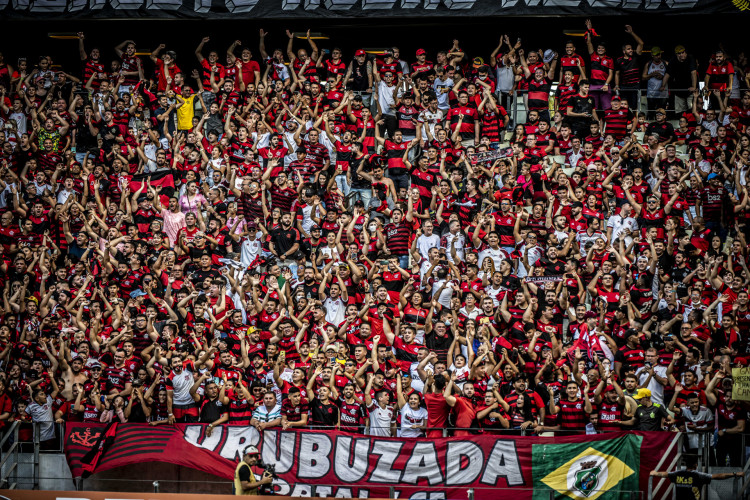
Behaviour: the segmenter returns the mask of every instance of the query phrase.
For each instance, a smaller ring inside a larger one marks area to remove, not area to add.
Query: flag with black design
[[[111,422],[98,437],[97,441],[87,454],[81,458],[80,463],[81,461],[82,476],[87,477],[94,473],[102,457],[110,446],[114,443],[118,425],[118,422]]]
[[[135,463],[153,461],[170,461],[164,457],[170,454],[168,450],[170,438],[181,438],[182,434],[172,426],[156,427],[138,424],[95,424],[67,423],[66,428],[65,453],[74,477],[87,477],[92,474]]]
[[[73,476],[78,478],[83,474],[82,459],[94,448],[98,445],[99,439],[104,432],[105,428],[102,424],[92,424],[68,423],[66,426],[66,431],[64,451]]]
[[[174,190],[175,186],[173,174],[171,170],[160,170],[152,173],[145,173],[133,175],[129,184],[132,193],[136,192],[142,185],[145,193],[147,189],[146,183],[147,184],[149,180],[152,187],[162,187],[162,193],[168,195]]]

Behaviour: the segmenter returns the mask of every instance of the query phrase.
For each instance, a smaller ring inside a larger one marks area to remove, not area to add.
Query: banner
[[[554,282],[559,282],[564,279],[564,275],[551,275],[549,276],[528,276],[524,278],[527,283],[533,283]]]
[[[739,401],[750,401],[750,367],[740,367],[738,368],[732,368],[732,378],[733,382],[732,391],[732,399]]]
[[[373,437],[339,432],[266,430],[262,436],[253,427],[223,426],[215,428],[210,437],[205,434],[206,425],[152,426],[138,424],[119,424],[112,440],[104,424],[68,423],[66,429],[66,455],[73,475],[79,478],[87,469],[93,473],[142,462],[167,462],[207,472],[231,480],[244,448],[251,444],[259,447],[264,463],[274,464],[279,477],[274,483],[277,494],[293,496],[324,496],[352,498],[395,498],[428,499],[465,498],[467,488],[473,488],[476,500],[494,500],[503,489],[517,500],[550,498],[550,490],[557,492],[559,498],[582,499],[631,497],[625,491],[646,491],[650,470],[673,470],[677,460],[679,434],[666,432],[620,432],[607,434],[545,437],[492,435],[434,439],[405,439]],[[669,492],[666,480],[655,482],[652,499],[667,498]],[[91,458],[91,449],[99,450],[95,464],[82,462]]]
[[[0,0],[0,15],[6,18],[58,18],[67,20],[79,18],[159,18],[234,19],[243,14],[254,19],[271,18],[318,18],[421,17],[531,15],[557,15],[587,16],[631,15],[638,13],[670,13],[703,15],[707,14],[738,13],[748,10],[750,6],[747,0],[423,0],[226,0],[220,1],[202,0]]]
[[[512,156],[514,151],[509,147],[500,149],[483,152],[476,153],[468,155],[471,164],[475,165],[479,163],[490,162],[500,159]]]
[[[227,500],[226,495],[218,495],[174,493],[152,493],[120,492],[86,491],[61,491],[39,490],[15,490],[0,490],[0,500]],[[291,497],[274,497],[274,500],[290,500]]]

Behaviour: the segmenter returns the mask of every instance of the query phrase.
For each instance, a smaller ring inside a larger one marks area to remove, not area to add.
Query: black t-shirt
[[[353,158],[349,161],[349,165],[351,172],[351,189],[367,189],[371,188],[371,183],[369,180],[365,179],[356,173],[359,166],[364,160],[364,155],[360,158]],[[362,171],[365,173],[370,173],[371,169],[369,161],[363,163]]]
[[[638,405],[635,416],[637,421],[637,430],[644,431],[657,431],[662,430],[661,427],[662,418],[668,418],[668,414],[664,407],[655,403],[648,407],[642,405]]]
[[[116,138],[120,135],[120,127],[114,124],[110,125],[102,124],[100,130],[100,135],[103,140],[103,146],[106,151],[116,144]],[[111,138],[105,137],[109,135],[113,136]]]
[[[696,500],[701,498],[701,491],[703,486],[709,484],[712,480],[712,474],[704,473],[694,470],[679,470],[668,473],[668,477],[675,487],[675,496],[676,500]]]
[[[684,62],[680,62],[675,55],[668,63],[666,73],[670,76],[669,83],[670,90],[683,94],[687,94],[687,90],[692,84],[692,71],[697,71],[697,65],[694,58],[688,55]]]
[[[211,423],[217,420],[229,410],[226,409],[218,398],[212,401],[205,397],[200,407],[199,422],[204,423]]]
[[[520,279],[516,276],[513,275],[503,276],[501,283],[501,288],[510,291],[518,291],[521,287],[521,283]]]
[[[574,113],[592,114],[595,105],[593,97],[589,96],[584,97],[578,94],[569,99],[568,105]],[[572,120],[581,121],[591,120],[590,118],[577,116],[568,118]]]
[[[252,476],[254,480],[254,475],[249,465],[245,464],[245,466],[241,467],[238,472],[238,476],[240,480],[240,481],[249,482],[251,481]]]
[[[167,125],[167,129],[170,134],[173,134],[175,130],[175,123],[171,116],[166,119]],[[158,121],[157,129],[161,137],[165,137],[164,132],[164,121]],[[163,114],[168,110],[160,107],[154,111],[154,118],[158,118],[158,117]]]
[[[88,124],[86,123],[85,116],[80,116],[76,126],[76,143],[77,151],[82,153],[89,152],[95,154],[99,151],[97,136],[92,134]],[[102,124],[92,119],[92,124],[95,129],[101,130]]]
[[[620,72],[619,81],[620,88],[629,88],[638,87],[640,83],[640,74],[641,74],[637,55],[633,54],[629,59],[624,56],[617,58],[615,66],[616,70]]]
[[[536,265],[544,268],[544,272],[545,276],[549,276],[560,275],[564,273],[564,269],[566,264],[565,261],[559,260],[559,259],[554,262],[546,258],[542,257],[538,261]]]
[[[688,285],[682,282],[692,271],[686,266],[681,268],[677,267],[672,268],[669,273],[671,276],[674,283],[675,283],[678,296],[682,297],[686,297],[688,294]]]
[[[320,284],[319,282],[315,281],[309,284],[305,281],[302,286],[303,286],[304,294],[306,298],[310,299],[314,299],[318,297],[319,290]]]
[[[289,251],[299,240],[299,234],[296,228],[292,227],[285,229],[281,226],[279,226],[271,231],[271,240],[275,247],[277,254],[281,256]]]
[[[648,126],[646,131],[646,135],[658,134],[661,141],[670,140],[674,135],[674,127],[668,122],[659,123],[655,121]]]
[[[190,278],[191,282],[198,287],[202,287],[203,283],[207,278],[214,279],[220,277],[220,273],[215,269],[211,268],[212,269],[204,270],[198,269],[191,274]]]
[[[337,405],[330,400],[324,404],[321,400],[316,397],[309,404],[311,416],[310,426],[319,426],[332,427],[338,424],[339,416],[339,409]]]

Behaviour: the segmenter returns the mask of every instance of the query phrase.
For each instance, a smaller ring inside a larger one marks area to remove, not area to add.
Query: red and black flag
[[[83,477],[87,477],[92,474],[93,474],[101,458],[114,441],[117,430],[118,424],[117,422],[111,422],[99,435],[94,445],[80,460]]]
[[[166,454],[170,438],[183,436],[173,426],[153,427],[147,425],[110,423],[106,427],[101,424],[67,423],[66,431],[65,454],[74,477],[84,477],[113,468],[142,461],[157,460]]]
[[[145,193],[147,189],[146,184],[150,179],[150,183],[155,189],[158,185],[162,187],[163,192],[170,188],[174,189],[175,186],[173,174],[171,170],[161,170],[148,174],[139,174],[133,175],[130,181],[130,188],[133,193],[139,190],[143,184]]]

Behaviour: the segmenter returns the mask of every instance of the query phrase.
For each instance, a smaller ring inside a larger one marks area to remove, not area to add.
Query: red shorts
[[[181,419],[186,416],[195,417],[197,418],[199,414],[197,406],[184,407],[180,407],[174,406],[173,408],[173,412],[175,419]]]

